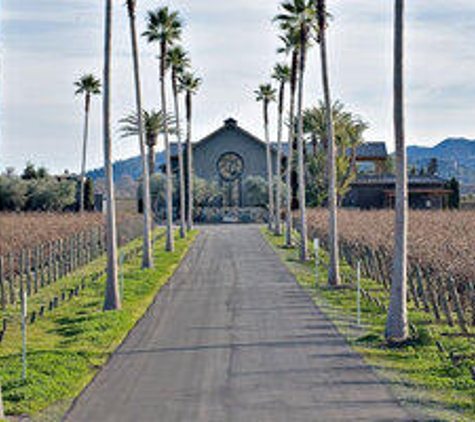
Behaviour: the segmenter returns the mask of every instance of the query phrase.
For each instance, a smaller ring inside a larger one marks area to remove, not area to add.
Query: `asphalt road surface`
[[[255,226],[218,226],[203,229],[197,241],[169,284],[159,295],[150,309],[102,371],[79,398],[65,419],[69,422],[257,422],[414,421],[361,358],[351,350],[329,320],[316,309]]]

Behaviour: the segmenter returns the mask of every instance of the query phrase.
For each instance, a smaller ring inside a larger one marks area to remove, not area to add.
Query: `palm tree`
[[[289,89],[290,87],[290,100],[289,113],[290,115],[288,129],[289,127],[288,138],[288,156],[286,174],[286,229],[285,233],[286,239],[286,247],[293,247],[293,239],[292,235],[293,229],[292,204],[293,193],[292,184],[293,161],[295,134],[295,103],[298,78],[298,68],[299,48],[300,42],[297,31],[291,30],[287,30],[284,36],[280,37],[285,45],[277,51],[281,53],[291,54],[291,71]]]
[[[112,39],[112,0],[106,0],[105,21],[105,38],[104,61],[104,67],[103,114],[104,148],[104,166],[105,172],[107,224],[106,242],[107,246],[107,277],[104,310],[119,310],[121,307],[118,282],[117,259],[117,235],[114,184],[113,179],[112,150],[110,116],[110,107],[111,67]]]
[[[285,87],[290,82],[291,76],[291,70],[289,66],[285,64],[277,64],[274,69],[273,78],[279,83],[278,106],[278,134],[277,165],[276,172],[277,176],[276,197],[275,229],[275,233],[279,236],[282,234],[281,213],[281,177],[282,171],[281,167],[282,163],[282,142],[283,120],[283,116],[285,101]]]
[[[146,145],[148,149],[148,168],[151,177],[154,173],[155,165],[155,159],[156,155],[155,150],[159,135],[163,135],[165,130],[165,125],[162,111],[150,110],[151,111],[142,110],[142,116],[144,132],[144,136],[146,141]],[[133,113],[119,120],[121,126],[120,130],[122,133],[122,137],[135,137],[139,135],[139,125],[137,113]],[[167,119],[168,134],[175,134],[175,129],[172,128],[175,126],[175,119],[172,114],[168,114]]]
[[[325,0],[316,0],[318,27],[318,39],[320,46],[322,73],[322,81],[326,114],[326,127],[327,131],[326,135],[328,144],[329,193],[328,203],[330,214],[329,241],[329,252],[330,258],[328,272],[328,283],[332,286],[338,286],[340,283],[339,258],[337,202],[337,183],[336,160],[336,147],[330,88],[326,39],[327,14]]]
[[[259,86],[258,90],[255,91],[257,101],[263,103],[263,109],[264,125],[266,146],[267,164],[268,199],[269,205],[269,215],[268,226],[269,230],[272,230],[274,217],[274,200],[273,175],[271,149],[269,130],[269,107],[270,103],[276,101],[276,90],[269,84],[264,84]]]
[[[147,30],[143,33],[149,43],[159,43],[160,71],[160,86],[162,114],[167,116],[166,75],[166,61],[168,49],[181,38],[182,25],[177,12],[171,12],[167,6],[148,12],[147,25]],[[170,252],[174,250],[173,219],[172,177],[171,160],[171,155],[169,139],[168,123],[165,118],[164,123],[165,127],[164,134],[166,157],[166,171],[167,181],[166,185],[167,209],[167,227],[166,250]]]
[[[404,18],[405,0],[395,0],[395,7],[394,76],[394,121],[396,144],[396,222],[395,243],[394,270],[391,288],[391,296],[386,327],[386,339],[391,342],[404,342],[408,336],[407,295],[407,243],[408,221],[408,190],[407,161],[405,141],[404,81]]]
[[[143,120],[138,117],[142,112],[142,103],[139,59],[136,26],[136,0],[127,0],[127,6],[129,18],[131,38],[131,42],[134,71],[136,104],[137,112],[138,134],[142,166],[143,214],[143,241],[142,268],[150,269],[154,267],[152,248],[152,215],[149,171],[147,157],[145,148],[144,129]]]
[[[300,227],[300,259],[305,262],[308,257],[307,219],[306,214],[304,150],[303,123],[302,115],[303,109],[304,80],[308,48],[311,37],[316,25],[316,12],[313,0],[289,0],[280,5],[285,12],[277,16],[276,20],[280,22],[281,29],[288,31],[295,31],[299,38],[299,69],[297,117],[297,130],[298,174],[299,191]]]
[[[101,92],[101,81],[91,74],[84,75],[74,84],[76,88],[75,95],[84,95],[85,101],[85,116],[83,138],[83,145],[81,169],[80,186],[79,209],[80,213],[84,211],[84,199],[85,179],[87,155],[87,150],[89,127],[89,118],[91,98],[94,95],[99,95]]]
[[[193,165],[192,136],[192,98],[197,92],[202,82],[201,78],[197,77],[191,73],[187,72],[180,76],[179,81],[180,83],[179,90],[185,93],[185,102],[187,126],[187,136],[186,140],[187,150],[187,163],[188,203],[188,213],[187,220],[188,230],[191,230],[193,226],[193,204],[194,200],[193,187]]]
[[[181,238],[186,237],[187,224],[186,223],[186,207],[185,176],[182,143],[180,125],[179,86],[179,77],[185,70],[190,65],[190,61],[186,52],[180,46],[176,46],[168,51],[167,58],[167,65],[171,70],[172,88],[174,100],[174,106],[176,121],[176,133],[178,149],[179,173],[179,185],[180,207],[180,234]]]

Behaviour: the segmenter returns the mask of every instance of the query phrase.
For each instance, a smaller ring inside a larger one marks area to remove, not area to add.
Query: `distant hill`
[[[408,147],[408,159],[409,165],[418,168],[426,168],[430,160],[435,157],[438,160],[439,176],[448,179],[455,177],[461,182],[463,193],[475,193],[475,140],[471,140],[463,138],[449,138],[434,147],[428,147],[412,146]],[[134,188],[133,182],[139,180],[141,173],[141,168],[140,157],[136,156],[125,160],[117,161],[114,165],[114,175],[117,185],[119,193],[123,196],[131,196]],[[88,176],[97,181],[104,178],[104,170],[101,168],[89,172]],[[156,154],[156,165],[157,169],[165,163],[165,155],[163,151]]]
[[[455,177],[461,182],[463,193],[475,192],[475,140],[471,140],[463,138],[449,138],[432,148],[415,146],[408,147],[408,159],[409,165],[419,168],[427,167],[429,161],[433,158],[438,159],[439,176],[449,179]]]
[[[114,179],[117,191],[117,196],[124,198],[136,196],[137,181],[141,176],[142,172],[140,155],[128,159],[116,161],[113,165],[114,173]],[[104,167],[87,172],[87,176],[94,180],[96,188],[99,192],[103,192]],[[156,170],[165,163],[165,155],[163,151],[156,154]]]

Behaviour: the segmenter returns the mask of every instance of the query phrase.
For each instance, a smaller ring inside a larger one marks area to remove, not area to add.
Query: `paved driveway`
[[[77,422],[252,422],[408,421],[412,420],[375,375],[348,346],[329,321],[315,308],[256,228],[251,226],[218,226],[203,229],[197,241],[169,284],[160,294],[149,311],[99,375],[78,400],[66,420]]]

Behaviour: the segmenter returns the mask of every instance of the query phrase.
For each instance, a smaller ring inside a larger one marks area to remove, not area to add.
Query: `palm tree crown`
[[[304,38],[308,42],[312,33],[316,33],[316,9],[314,0],[289,0],[280,4],[283,12],[276,16],[274,20],[278,22],[281,29],[287,32],[291,31],[291,37]]]
[[[166,6],[153,11],[149,11],[147,17],[147,29],[143,34],[146,38],[148,42],[157,42],[164,43],[168,46],[172,45],[181,38],[182,24],[178,12],[171,12],[167,6]]]
[[[143,122],[146,138],[147,146],[151,143],[156,144],[158,136],[164,133],[165,129],[165,120],[162,111],[150,110],[152,111],[143,110],[142,115]],[[120,120],[119,123],[121,124],[120,131],[123,138],[128,137],[137,136],[139,132],[137,113],[133,113],[128,116]],[[175,122],[175,118],[170,113],[167,117],[169,132],[173,134],[176,131],[173,129]]]
[[[179,75],[185,72],[185,71],[190,65],[190,60],[187,52],[180,46],[178,45],[171,48],[167,53],[166,61],[167,67],[172,69]]]
[[[101,81],[92,74],[84,75],[74,84],[76,88],[75,95],[87,94],[92,95],[97,95],[101,94]]]
[[[272,73],[272,78],[278,82],[278,83],[285,84],[289,82],[291,78],[291,71],[290,67],[286,64],[277,64],[274,68],[273,75]]]
[[[255,91],[256,99],[256,100],[260,102],[264,102],[266,104],[276,101],[276,91],[272,86],[271,84],[263,84],[259,86],[259,88]]]
[[[190,94],[195,95],[199,89],[202,83],[202,78],[198,77],[190,72],[185,72],[179,76],[179,88],[181,92],[192,93]]]

